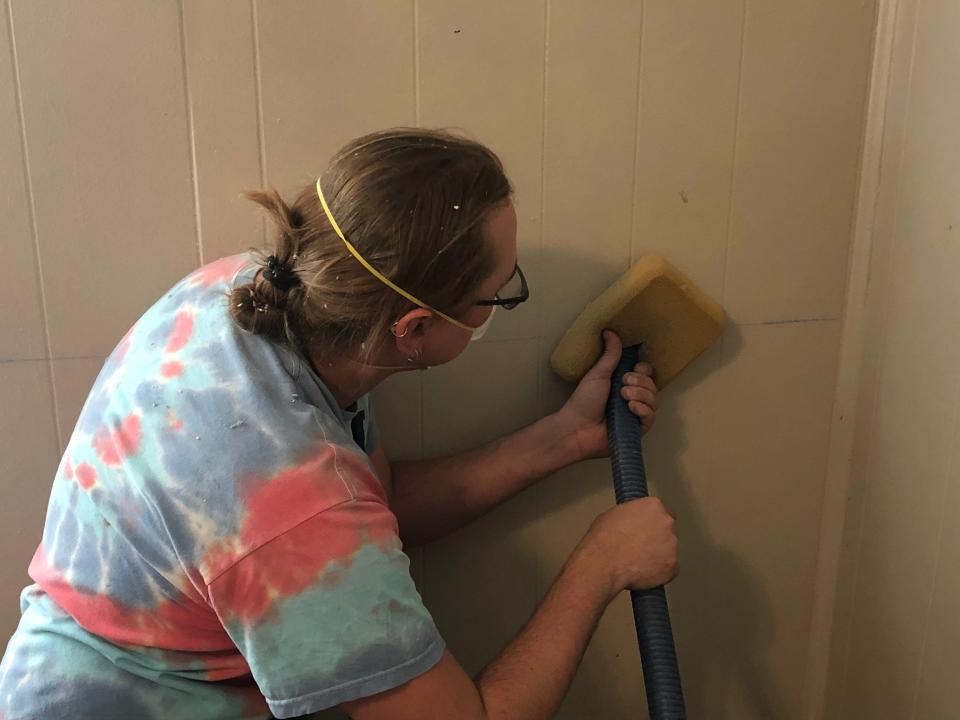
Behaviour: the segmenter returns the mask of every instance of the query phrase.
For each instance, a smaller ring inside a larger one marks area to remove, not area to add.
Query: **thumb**
[[[604,342],[604,352],[587,375],[593,378],[601,378],[608,381],[620,359],[622,352],[622,342],[617,334],[613,331],[609,330],[605,330],[603,334]]]

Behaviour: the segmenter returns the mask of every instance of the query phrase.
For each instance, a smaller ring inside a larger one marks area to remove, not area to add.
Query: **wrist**
[[[582,461],[590,456],[584,449],[580,438],[581,424],[574,419],[563,408],[540,420],[548,434],[552,439],[551,454],[554,459],[558,469]]]
[[[609,567],[608,554],[591,542],[589,534],[584,537],[571,554],[561,574],[568,575],[596,596],[597,600],[605,607],[615,598],[622,588],[614,573]]]

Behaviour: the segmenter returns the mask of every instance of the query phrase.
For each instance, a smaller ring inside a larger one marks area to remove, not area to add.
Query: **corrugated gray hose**
[[[664,587],[660,586],[646,591],[630,591],[641,657],[645,687],[651,720],[686,720],[686,714],[672,630]],[[639,418],[630,411],[627,402],[621,395],[624,374],[633,371],[636,364],[645,358],[641,346],[625,347],[614,374],[606,411],[607,427],[616,500],[618,504],[648,496],[648,492],[641,443],[641,426]]]

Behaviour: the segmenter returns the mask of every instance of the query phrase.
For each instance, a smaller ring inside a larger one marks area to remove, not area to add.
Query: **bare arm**
[[[559,706],[599,619],[612,596],[609,580],[601,577],[587,555],[575,552],[536,612],[517,638],[473,681],[448,651],[433,669],[400,687],[369,698],[345,704],[342,708],[355,720],[419,720],[426,718],[469,720],[545,720],[553,716]]]
[[[392,468],[393,493],[391,507],[398,518],[401,536],[406,546],[430,542],[468,523],[550,473],[583,459],[604,456],[608,451],[604,412],[610,387],[611,375],[620,357],[621,343],[611,332],[606,338],[606,351],[593,368],[587,373],[562,409],[529,426],[478,449],[451,457],[395,464]],[[633,412],[640,416],[644,431],[653,425],[657,406],[656,387],[652,379],[653,368],[641,363],[624,378],[626,386],[623,394]],[[385,457],[373,459],[382,478],[391,475]]]
[[[401,537],[405,546],[417,545],[439,538],[473,520],[547,475],[582,458],[574,434],[566,427],[561,417],[552,415],[514,433],[475,450],[448,457],[421,461],[394,463],[391,467],[393,494],[390,505],[398,519]]]
[[[449,652],[429,671],[399,687],[343,706],[354,720],[419,720],[426,717],[441,720],[546,720],[556,713],[604,609],[619,590],[628,587],[651,587],[668,581],[676,574],[676,543],[672,519],[656,498],[623,504],[601,515],[573,553],[536,612],[517,637],[472,681]]]

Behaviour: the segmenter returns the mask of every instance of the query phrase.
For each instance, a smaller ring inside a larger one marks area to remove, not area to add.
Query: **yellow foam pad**
[[[725,323],[725,314],[721,306],[707,296],[662,257],[650,255],[638,261],[606,291],[589,304],[565,334],[551,356],[551,364],[556,374],[569,381],[576,382],[592,367],[603,352],[602,331],[606,329],[616,330],[626,346],[643,343],[649,360],[653,366],[658,387],[664,387],[698,356],[713,344],[722,334]]]

